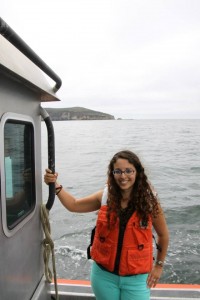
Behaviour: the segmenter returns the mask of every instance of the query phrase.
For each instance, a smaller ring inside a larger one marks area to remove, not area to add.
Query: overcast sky
[[[200,118],[200,0],[56,0],[36,0],[32,1],[24,0],[1,0],[1,16],[21,37],[62,79],[62,88],[56,93],[62,101],[60,103],[48,104],[47,107],[67,107],[80,106],[112,114],[117,118],[159,118],[166,117],[189,118]]]

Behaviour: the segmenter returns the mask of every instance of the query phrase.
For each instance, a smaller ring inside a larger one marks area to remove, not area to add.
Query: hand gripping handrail
[[[52,122],[50,117],[46,110],[44,108],[40,107],[40,113],[44,120],[47,128],[48,138],[48,167],[54,174],[55,172],[55,147],[54,130]],[[52,207],[55,199],[55,185],[54,183],[50,183],[49,186],[49,195],[48,200],[46,204],[46,207],[49,211]]]

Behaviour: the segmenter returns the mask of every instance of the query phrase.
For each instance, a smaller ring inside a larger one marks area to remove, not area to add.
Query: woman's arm
[[[155,264],[150,274],[149,274],[147,282],[149,287],[155,287],[159,280],[161,276],[163,269],[165,258],[166,257],[169,240],[169,234],[164,214],[161,207],[160,206],[158,216],[153,217],[153,226],[156,232],[157,236],[157,243],[158,247],[156,257]]]
[[[165,218],[164,214],[161,208],[159,214],[155,217],[153,219],[153,226],[156,232],[157,236],[157,244],[159,249],[157,249],[157,251],[156,262],[161,261],[164,263],[167,252],[168,245],[169,241],[169,234]]]
[[[91,195],[78,199],[77,199],[62,187],[60,189],[60,185],[57,181],[58,173],[52,174],[51,170],[47,169],[46,168],[46,172],[44,176],[44,180],[46,184],[53,183],[55,183],[55,188],[59,191],[57,196],[65,208],[72,212],[90,212],[98,210],[101,206],[101,201],[103,193],[103,190],[95,193]]]
[[[103,192],[104,191],[99,191],[91,195],[87,196],[83,198],[77,199],[70,194],[70,193],[66,191],[62,188],[62,189],[57,196],[61,202],[69,211],[74,212],[91,212],[100,209],[101,205],[101,200]]]

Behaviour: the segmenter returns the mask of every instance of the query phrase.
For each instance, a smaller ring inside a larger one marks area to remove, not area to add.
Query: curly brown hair
[[[116,182],[113,174],[114,166],[118,159],[125,159],[136,168],[136,179],[132,189],[131,194],[130,200],[128,206],[131,211],[135,210],[140,218],[143,222],[147,223],[150,215],[156,216],[159,210],[158,205],[158,201],[157,197],[153,194],[152,188],[145,173],[144,168],[141,163],[137,155],[131,151],[127,150],[123,150],[115,154],[111,160],[108,167],[108,194],[107,207],[108,205],[107,217],[110,224],[110,216],[111,212],[115,212],[116,218],[120,214],[121,208],[121,202],[122,196],[120,188]]]

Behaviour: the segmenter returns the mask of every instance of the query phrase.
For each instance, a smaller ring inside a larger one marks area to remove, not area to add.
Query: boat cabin
[[[43,183],[41,165],[41,120],[46,117],[45,112],[41,107],[41,103],[45,101],[58,101],[55,91],[61,84],[60,78],[38,57],[2,19],[0,19],[0,116],[0,157],[1,187],[0,212],[0,300],[18,300],[39,299],[44,300],[51,299],[50,290],[50,284],[47,284],[44,275],[44,267],[42,251],[43,232],[40,217],[40,209],[42,202],[42,185]],[[47,75],[56,81],[54,85],[50,85],[47,80]]]

